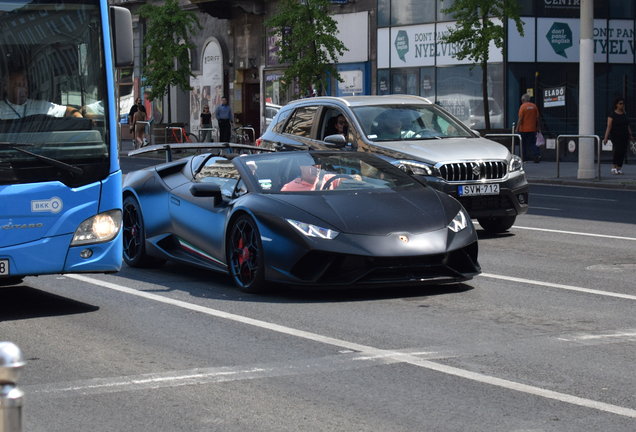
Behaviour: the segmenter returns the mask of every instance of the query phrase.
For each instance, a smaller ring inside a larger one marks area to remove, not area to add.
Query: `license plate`
[[[10,274],[9,271],[9,260],[5,259],[1,260],[0,261],[0,276],[5,276]]]
[[[459,195],[462,196],[493,195],[497,195],[500,193],[499,184],[481,184],[479,185],[469,185],[459,186]]]

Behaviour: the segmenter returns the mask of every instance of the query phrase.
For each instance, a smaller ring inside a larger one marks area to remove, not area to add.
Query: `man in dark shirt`
[[[228,104],[228,101],[226,97],[222,97],[222,104],[217,107],[215,111],[215,115],[219,125],[220,138],[220,142],[229,142],[231,135],[231,126],[233,123],[233,116],[232,111]]]
[[[135,105],[132,106],[129,112],[128,119],[128,123],[130,127],[130,130],[133,136],[132,135],[133,143],[134,143],[136,138],[135,136],[135,132],[133,126],[133,122],[134,114],[140,109],[138,108],[142,106],[142,97],[137,97]]]

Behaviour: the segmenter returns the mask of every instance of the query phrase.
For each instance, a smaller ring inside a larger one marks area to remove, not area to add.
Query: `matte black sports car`
[[[468,280],[480,273],[476,232],[464,208],[454,199],[429,187],[377,156],[358,152],[300,152],[220,156],[214,153],[197,155],[130,173],[126,177],[123,190],[124,260],[132,267],[157,265],[169,260],[229,273],[237,286],[245,292],[261,291],[269,281],[299,287],[360,287],[455,283]]]

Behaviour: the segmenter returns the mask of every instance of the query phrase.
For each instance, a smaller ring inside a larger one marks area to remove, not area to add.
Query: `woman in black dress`
[[[623,173],[621,169],[626,155],[629,141],[634,140],[630,126],[630,122],[628,117],[624,110],[624,98],[618,97],[614,99],[613,108],[608,117],[608,124],[603,142],[605,144],[611,138],[613,149],[613,163],[612,174],[617,174],[622,175]]]

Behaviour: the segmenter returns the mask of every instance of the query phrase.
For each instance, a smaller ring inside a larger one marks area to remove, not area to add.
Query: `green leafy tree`
[[[330,77],[334,76],[338,81],[343,82],[334,64],[339,56],[348,50],[337,37],[337,23],[331,16],[330,12],[331,0],[281,0],[277,14],[265,22],[265,26],[271,29],[270,35],[277,35],[278,58],[280,63],[289,64],[282,79],[285,89],[297,82],[300,94],[304,94],[315,86],[320,95],[324,95]]]
[[[143,42],[143,51],[146,55],[142,62],[142,70],[146,86],[150,86],[151,90],[147,94],[150,100],[168,95],[168,117],[170,120],[170,86],[176,86],[183,91],[192,91],[189,81],[191,76],[193,77],[189,55],[189,49],[194,49],[195,45],[189,41],[189,36],[202,29],[197,16],[194,12],[181,10],[178,0],[167,0],[163,6],[157,6],[150,4],[144,4],[139,10],[140,16],[148,20],[147,30]],[[175,69],[174,60],[178,61]]]
[[[498,18],[503,24],[509,18],[515,22],[518,32],[523,36],[522,22],[519,16],[521,7],[516,0],[455,0],[446,2],[451,3],[450,7],[441,10],[445,13],[450,14],[457,21],[455,29],[449,29],[448,33],[441,37],[440,42],[456,44],[457,48],[455,56],[458,60],[468,59],[473,62],[473,66],[480,64],[482,71],[482,89],[485,119],[485,128],[490,130],[490,121],[487,86],[487,69],[489,57],[489,45],[492,40],[497,48],[504,49],[504,40],[505,32],[503,26],[495,23],[491,19]]]

